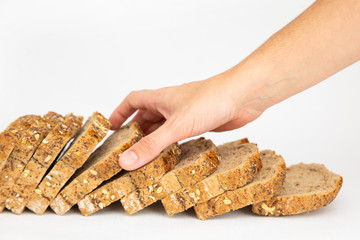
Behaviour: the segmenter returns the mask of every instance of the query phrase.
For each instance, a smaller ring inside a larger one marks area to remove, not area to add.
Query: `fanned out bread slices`
[[[219,155],[216,147],[211,140],[207,140],[203,138],[189,141],[180,145],[181,153],[181,158],[179,164],[171,171],[167,173],[158,181],[146,187],[138,189],[125,196],[120,200],[125,210],[129,215],[137,212],[152,204],[153,203],[182,188],[190,186],[202,180],[214,172],[217,168],[219,164]]]
[[[42,117],[35,115],[28,115],[20,117],[10,124],[4,131],[0,133],[0,173],[3,168],[7,160],[15,146],[18,140],[20,133],[27,130],[35,121],[39,121]]]
[[[55,126],[41,143],[13,187],[9,196],[6,202],[6,208],[17,214],[21,214],[23,211],[29,198],[48,169],[62,150],[78,131],[82,125],[83,117],[77,117],[72,114],[68,114],[65,118],[64,122],[59,123],[56,127]]]
[[[121,198],[139,188],[152,184],[157,181],[167,172],[173,169],[178,162],[180,157],[180,150],[177,143],[171,145],[161,152],[159,156],[146,165],[134,171],[123,174],[119,174],[86,196],[78,202],[78,206],[81,212],[85,217],[96,212],[116,201],[120,200]]]
[[[5,201],[6,201],[15,182],[22,172],[28,162],[42,141],[51,130],[53,128],[65,119],[59,114],[52,112],[46,114],[39,120],[34,122],[27,130],[20,133],[19,140],[7,160],[0,174],[0,212],[2,212],[5,206]]]
[[[323,164],[305,164],[302,163],[288,167],[286,171],[286,180],[283,189],[276,195],[269,200],[254,204],[252,207],[252,211],[257,214],[271,216],[290,215],[308,212],[321,208],[331,203],[337,195],[342,185],[343,180],[341,176],[329,171]]]
[[[112,133],[100,147],[94,152],[91,155],[82,167],[72,176],[72,180],[65,186],[51,203],[50,206],[58,215],[62,215],[69,211],[73,205],[77,204],[85,195],[89,193],[97,187],[104,181],[109,179],[121,171],[121,168],[118,161],[120,155],[126,150],[141,139],[143,135],[142,131],[137,123],[131,123],[124,126]]]
[[[213,217],[219,215],[242,208],[248,205],[267,200],[280,191],[283,186],[285,179],[285,168],[286,168],[284,159],[280,156],[275,154],[275,152],[269,150],[265,150],[260,152],[260,155],[263,166],[252,182],[242,187],[228,191],[220,195],[205,202],[195,205],[194,209],[198,218],[202,220],[208,219]]]
[[[251,181],[262,167],[259,151],[256,144],[249,143],[248,139],[243,139],[218,146],[220,157],[220,164],[215,172],[208,177],[197,183],[188,187],[183,188],[176,192],[162,199],[162,203],[169,216],[182,212],[197,204],[208,200],[219,195],[228,190],[232,190],[242,186]]]
[[[51,202],[56,196],[62,188],[75,172],[76,170],[80,168],[89,157],[91,153],[99,142],[105,137],[110,127],[110,123],[104,116],[97,112],[95,112],[86,122],[82,128],[79,131],[77,135],[69,147],[46,176],[42,180],[31,196],[26,206],[28,208],[39,215],[43,214]]]

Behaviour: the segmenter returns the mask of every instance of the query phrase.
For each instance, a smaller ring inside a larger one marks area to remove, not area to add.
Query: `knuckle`
[[[148,137],[144,137],[140,142],[141,142],[140,146],[140,150],[146,153],[151,152],[156,152],[157,148],[157,144],[154,138],[150,136],[146,136]]]

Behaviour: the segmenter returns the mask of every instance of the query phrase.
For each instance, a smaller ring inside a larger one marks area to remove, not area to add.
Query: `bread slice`
[[[121,168],[118,161],[121,154],[130,147],[142,138],[143,134],[138,124],[136,123],[131,123],[122,127],[109,136],[103,144],[94,152],[91,155],[82,168],[77,171],[67,185],[65,186],[51,203],[50,206],[58,215],[62,215],[71,209],[72,206],[82,199],[85,195],[89,193],[97,187],[104,181],[109,179],[121,171]]]
[[[110,127],[110,123],[104,116],[97,112],[95,112],[87,121],[81,129],[65,153],[63,154],[50,171],[43,179],[34,191],[29,200],[26,206],[35,213],[39,215],[43,214],[51,202],[56,196],[61,189],[75,172],[79,168],[80,168],[89,157],[91,153],[96,146],[106,135]]]
[[[251,143],[246,139],[242,139],[237,141],[224,144],[218,147],[221,160],[218,168],[213,174],[194,185],[180,189],[180,190],[162,199],[162,203],[169,216],[182,212],[197,204],[208,200],[221,194],[227,190],[233,190],[244,185],[253,180],[256,175],[262,166],[260,158],[260,154],[256,144]]]
[[[134,191],[121,199],[121,202],[126,212],[130,215],[145,208],[153,203],[182,188],[190,186],[197,183],[211,174],[216,170],[219,164],[219,159],[218,150],[211,140],[207,140],[203,138],[199,138],[182,144],[180,145],[181,153],[181,159],[178,165],[171,171],[165,174],[160,180],[153,184],[143,188]]]
[[[25,131],[33,124],[41,119],[41,117],[36,115],[28,115],[20,117],[10,124],[4,131],[0,133],[0,173],[3,168],[7,160],[15,146],[17,141],[18,141],[18,137],[21,132]]]
[[[40,120],[35,122],[25,131],[20,132],[19,141],[14,148],[5,164],[3,169],[0,174],[0,212],[4,209],[5,203],[10,193],[10,191],[18,177],[20,176],[24,168],[42,141],[46,136],[50,130],[64,120],[62,116],[58,114],[53,112],[49,112]]]
[[[227,191],[220,195],[205,202],[195,205],[194,208],[197,216],[201,221],[209,218],[242,208],[249,205],[262,201],[270,199],[271,197],[279,192],[283,186],[285,179],[285,168],[286,168],[284,159],[280,156],[275,154],[275,152],[269,150],[265,150],[260,152],[260,155],[263,166],[252,182],[244,186],[234,190]]]
[[[6,208],[17,214],[21,214],[23,211],[29,198],[48,169],[65,146],[74,136],[78,131],[82,125],[83,117],[77,117],[72,114],[68,114],[63,122],[58,124],[46,137],[39,146],[13,187],[9,196],[6,202]]]
[[[252,207],[252,211],[257,214],[270,216],[289,215],[309,212],[323,207],[331,203],[337,195],[342,185],[343,180],[341,176],[329,171],[323,164],[307,164],[299,163],[301,164],[290,166],[286,171],[286,180],[283,188],[277,195],[266,201],[254,204]]]
[[[126,195],[132,192],[137,188],[149,185],[157,181],[168,171],[174,168],[180,157],[180,150],[177,143],[171,145],[160,153],[160,155],[148,164],[134,171],[122,175],[118,175],[89,194],[85,196],[82,200],[78,202],[78,206],[81,212],[85,217],[100,210],[114,202],[117,201]]]

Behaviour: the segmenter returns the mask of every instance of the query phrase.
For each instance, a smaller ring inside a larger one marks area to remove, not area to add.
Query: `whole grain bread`
[[[254,178],[262,166],[259,151],[256,145],[251,143],[246,139],[242,139],[237,141],[224,144],[218,147],[220,158],[220,164],[216,171],[208,177],[197,183],[188,187],[185,187],[173,193],[162,199],[162,203],[169,216],[182,212],[199,203],[206,201],[223,193],[228,190],[233,190],[246,184]]]
[[[78,206],[81,212],[85,217],[100,210],[114,202],[117,201],[126,195],[132,192],[138,188],[152,184],[157,181],[168,171],[172,170],[179,160],[180,156],[180,149],[177,143],[171,145],[161,152],[159,156],[146,165],[134,171],[123,174],[119,174],[86,196],[78,202]]]
[[[219,164],[219,155],[216,147],[211,140],[207,140],[203,138],[199,138],[182,144],[180,145],[181,153],[181,159],[178,165],[171,171],[167,173],[158,181],[146,187],[135,190],[121,199],[121,202],[125,210],[129,215],[137,212],[152,204],[153,203],[182,188],[190,186],[202,180],[214,172],[217,168]]]
[[[110,123],[104,116],[97,112],[95,112],[86,122],[82,128],[79,131],[77,135],[69,147],[56,163],[52,169],[46,175],[34,191],[29,200],[26,206],[35,213],[39,215],[43,214],[51,202],[56,196],[61,189],[76,171],[76,170],[80,168],[89,157],[91,153],[99,142],[105,137],[110,127]]]
[[[342,185],[343,180],[341,176],[329,171],[323,164],[305,164],[301,163],[287,168],[286,173],[286,180],[283,189],[276,195],[269,200],[257,203],[252,206],[252,211],[257,214],[271,216],[290,215],[310,212],[328,205],[335,199]]]
[[[275,152],[269,150],[265,150],[260,152],[260,155],[263,166],[252,182],[242,187],[232,190],[226,192],[205,202],[195,205],[194,208],[197,216],[201,221],[219,215],[242,208],[249,205],[269,199],[280,191],[284,183],[286,174],[285,169],[286,168],[284,159],[280,156],[275,154]]]
[[[83,117],[77,117],[72,114],[68,114],[65,118],[64,122],[59,123],[46,137],[39,146],[13,187],[9,196],[6,202],[6,208],[17,214],[21,214],[23,211],[29,198],[45,174],[48,169],[65,146],[74,136],[78,131],[82,125]]]
[[[7,160],[15,146],[18,140],[20,133],[27,130],[30,126],[41,119],[41,117],[36,115],[28,115],[20,117],[10,124],[4,131],[0,133],[0,173],[3,168]]]
[[[71,209],[72,206],[97,187],[104,181],[109,179],[121,171],[121,168],[118,161],[120,155],[126,150],[142,138],[143,134],[138,124],[136,123],[131,123],[122,127],[109,136],[103,144],[93,153],[91,155],[82,168],[77,171],[69,182],[59,193],[49,206],[59,215],[62,215]]]
[[[9,157],[5,164],[4,168],[0,173],[0,211],[2,211],[5,205],[5,202],[10,194],[11,189],[22,172],[28,162],[42,141],[53,128],[65,119],[59,114],[52,112],[50,112],[46,114],[39,121],[35,121],[26,131],[21,131],[19,140]]]

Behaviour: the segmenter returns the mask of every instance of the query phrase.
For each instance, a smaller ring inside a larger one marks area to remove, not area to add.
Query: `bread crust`
[[[258,184],[254,184],[250,183],[249,184],[234,190],[227,191],[205,202],[195,205],[194,209],[199,220],[203,220],[211,218],[215,216],[239,209],[251,204],[269,199],[280,191],[283,186],[285,179],[285,169],[286,167],[285,162],[281,156],[277,156],[279,160],[276,166],[276,170],[272,177],[265,182],[262,182]],[[269,155],[271,151],[267,151]],[[275,155],[275,151],[271,154]],[[264,154],[264,151],[260,152]]]
[[[43,214],[49,205],[51,201],[55,198],[57,194],[75,172],[79,168],[82,166],[98,143],[105,137],[110,127],[110,123],[104,116],[97,112],[96,111],[88,121],[87,121],[79,132],[75,139],[68,149],[61,157],[50,171],[40,183],[31,196],[26,206],[32,211],[39,215]]]
[[[144,166],[134,171],[129,172],[110,181],[87,195],[81,200],[78,202],[78,206],[81,212],[85,217],[100,210],[114,202],[119,200],[123,197],[136,190],[140,186],[144,184],[151,184],[155,181],[159,180],[166,172],[172,170],[179,160],[180,150],[177,143],[170,146],[161,153],[156,159]],[[156,167],[159,169],[154,169]]]
[[[195,205],[206,201],[221,194],[227,190],[233,190],[246,184],[254,178],[262,166],[260,158],[260,154],[256,144],[245,143],[241,139],[237,144],[241,147],[245,147],[247,154],[247,160],[235,168],[223,173],[214,173],[208,177],[194,185],[183,188],[176,192],[169,195],[162,199],[162,203],[168,215],[170,216],[184,211]]]
[[[78,117],[72,114],[68,114],[65,118],[64,122],[59,123],[46,137],[39,146],[13,187],[9,196],[6,202],[6,208],[17,214],[21,214],[23,211],[29,198],[42,178],[45,174],[47,170],[55,160],[65,146],[74,136],[78,131],[82,125],[83,117]]]
[[[61,216],[71,209],[72,206],[76,204],[89,193],[97,187],[104,181],[109,179],[121,171],[121,168],[118,162],[119,156],[121,154],[141,139],[143,135],[142,131],[137,123],[133,123],[129,125],[134,129],[131,135],[127,141],[120,145],[109,155],[104,159],[100,161],[95,163],[83,171],[80,175],[75,178],[66,186],[61,191],[51,203],[50,206],[54,212]],[[101,147],[93,153],[96,154],[96,151],[101,151]],[[131,127],[127,125],[123,128],[128,128]],[[121,131],[122,129],[117,130]]]
[[[307,213],[311,211],[319,209],[330,204],[336,197],[341,188],[343,182],[343,178],[338,175],[335,179],[335,187],[326,191],[315,192],[300,194],[296,194],[284,196],[275,196],[268,200],[257,203],[252,206],[252,211],[259,215],[272,216],[291,215],[303,213]]]
[[[21,174],[26,165],[42,141],[44,139],[51,129],[64,120],[62,116],[54,112],[50,112],[45,114],[43,118],[38,121],[36,121],[25,131],[21,131],[19,135],[19,140],[18,142],[12,151],[4,167],[0,174],[0,205],[3,210],[6,201],[10,193],[11,189],[14,185],[16,180]]]
[[[28,115],[20,117],[10,124],[4,131],[0,133],[0,173],[3,168],[7,160],[15,146],[17,142],[19,134],[22,132],[27,130],[35,121],[39,121],[42,117],[35,115]]]
[[[135,213],[141,210],[155,202],[184,187],[190,186],[200,181],[208,176],[216,170],[219,164],[219,157],[217,147],[209,140],[212,144],[210,148],[199,156],[193,163],[181,168],[173,170],[167,173],[156,183],[140,189],[138,189],[131,193],[121,199],[121,202],[126,212],[130,215]],[[192,140],[197,141],[204,139]]]

